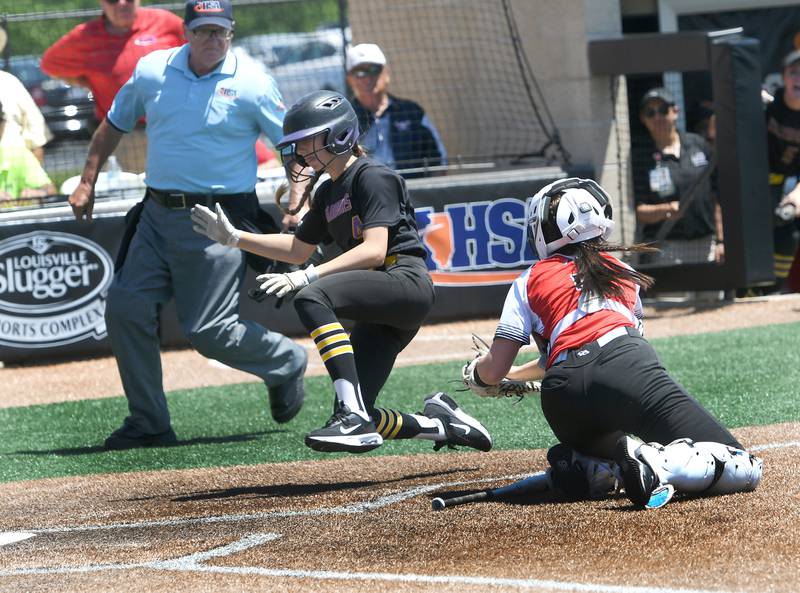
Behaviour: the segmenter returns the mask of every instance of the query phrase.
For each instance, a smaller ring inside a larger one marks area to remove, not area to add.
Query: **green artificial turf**
[[[333,394],[328,377],[311,377],[306,380],[307,402],[300,414],[286,426],[274,423],[269,414],[265,389],[260,382],[171,392],[168,397],[172,418],[180,443],[174,447],[105,452],[98,446],[121,422],[128,411],[123,397],[4,409],[0,413],[0,482],[97,473],[221,466],[329,458],[334,455],[315,453],[303,445],[303,434],[322,425],[331,413]],[[652,341],[669,372],[728,427],[800,420],[798,397],[800,374],[799,324],[795,323],[693,336],[684,336]],[[460,376],[460,363],[453,362],[395,369],[378,402],[382,406],[412,412],[421,410],[424,395],[440,389],[454,394],[461,405],[485,424],[493,436],[496,449],[543,448],[555,440],[540,411],[537,396],[515,403],[513,399],[491,400],[453,391],[459,386],[452,381]],[[431,452],[432,442],[412,440],[390,442],[367,455],[381,455]]]

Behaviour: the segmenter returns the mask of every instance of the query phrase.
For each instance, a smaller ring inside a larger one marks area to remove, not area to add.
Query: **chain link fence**
[[[387,72],[391,95],[419,103],[442,145],[442,158],[401,159],[391,164],[408,175],[449,175],[459,170],[570,163],[523,50],[510,0],[396,0],[388,3],[333,0],[234,0],[236,24],[233,49],[238,59],[251,61],[274,77],[288,106],[310,90],[333,89],[354,98],[345,71],[346,48],[365,41],[379,44],[388,61]],[[89,140],[105,110],[99,108],[89,81],[55,79],[41,70],[41,54],[76,26],[102,17],[96,0],[52,1],[33,0],[25,5],[26,12],[11,12],[20,5],[0,1],[0,24],[7,39],[0,65],[22,83],[43,115],[48,128],[46,145],[28,142],[27,148],[41,158],[41,166],[51,181],[44,196],[32,201],[4,192],[4,207],[30,207],[43,203],[63,201],[77,182],[87,153]],[[144,132],[130,135],[121,146],[116,161],[130,190],[138,192],[146,174],[146,140]],[[142,8],[159,8],[183,17],[183,2],[155,3],[142,0]],[[280,166],[262,146],[260,153],[263,167]],[[105,188],[107,197],[122,197],[127,189],[119,185]],[[362,132],[365,136],[380,117],[363,117]],[[133,33],[127,43],[148,44],[148,39]],[[404,114],[392,114],[394,127],[403,125]],[[96,55],[76,56],[90,61],[104,58]],[[3,135],[3,146],[15,144]]]

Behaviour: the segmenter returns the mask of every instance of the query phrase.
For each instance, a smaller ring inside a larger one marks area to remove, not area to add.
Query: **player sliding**
[[[551,183],[536,194],[529,208],[528,238],[539,258],[510,288],[490,350],[464,367],[464,379],[470,389],[483,396],[498,392],[490,386],[510,381],[541,381],[541,409],[560,443],[548,450],[548,484],[569,498],[598,497],[612,492],[620,479],[628,497],[637,507],[656,508],[666,503],[675,491],[698,494],[720,494],[753,490],[760,482],[763,462],[745,451],[733,435],[667,374],[649,343],[642,338],[640,287],[649,288],[653,280],[610,255],[608,251],[642,251],[652,249],[643,245],[621,246],[607,243],[613,228],[609,198],[603,189],[591,180],[572,178]],[[512,366],[521,346],[528,343],[532,334],[542,357],[521,366]]]
[[[284,135],[279,144],[287,171],[294,181],[310,180],[300,206],[310,198],[310,207],[293,234],[256,235],[234,229],[218,205],[215,212],[198,205],[191,213],[197,231],[221,243],[281,261],[299,264],[307,261],[319,243],[332,241],[344,252],[330,261],[286,274],[265,274],[258,277],[262,290],[278,297],[297,291],[293,302],[300,319],[313,339],[332,380],[336,396],[333,415],[323,427],[306,434],[305,444],[316,451],[366,452],[381,445],[384,439],[420,438],[436,441],[436,449],[444,445],[463,445],[486,451],[493,445],[488,431],[443,392],[427,396],[421,415],[374,407],[376,399],[391,371],[396,358],[416,334],[434,302],[434,288],[425,263],[425,253],[403,179],[392,170],[365,157],[357,142],[359,134],[358,119],[350,103],[338,92],[320,91],[304,96],[288,110],[283,123]],[[356,321],[349,336],[342,327],[340,317]],[[311,189],[324,172],[331,178],[322,183],[311,200]]]

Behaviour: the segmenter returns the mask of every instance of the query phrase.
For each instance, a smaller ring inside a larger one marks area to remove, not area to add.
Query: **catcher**
[[[463,367],[463,380],[468,388],[480,396],[520,395],[540,388],[542,410],[559,443],[548,451],[549,472],[544,476],[551,488],[572,499],[603,496],[615,490],[621,482],[630,501],[640,508],[659,508],[677,491],[698,494],[719,494],[754,490],[761,479],[762,461],[747,453],[731,433],[667,374],[649,343],[642,336],[640,287],[649,288],[653,280],[610,255],[608,251],[645,251],[653,248],[643,245],[612,245],[607,242],[614,225],[608,195],[595,181],[572,178],[551,183],[536,194],[529,207],[528,238],[540,259],[516,280],[508,293],[491,348]],[[528,343],[532,334],[542,357],[522,366],[512,366],[520,347]]]

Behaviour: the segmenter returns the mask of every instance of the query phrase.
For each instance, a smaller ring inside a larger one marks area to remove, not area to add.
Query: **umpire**
[[[123,243],[107,301],[106,323],[130,410],[124,424],[105,440],[105,449],[121,449],[172,444],[176,441],[163,388],[157,327],[159,307],[174,296],[180,326],[193,346],[205,356],[260,377],[267,385],[273,419],[285,423],[295,416],[304,402],[303,377],[307,362],[305,350],[281,334],[272,332],[253,322],[240,320],[238,310],[239,287],[246,269],[243,252],[216,243],[192,231],[190,210],[195,204],[220,205],[236,220],[251,221],[257,218],[255,138],[263,131],[275,143],[281,136],[285,107],[273,79],[241,62],[230,50],[234,23],[231,3],[227,0],[186,2],[184,25],[187,44],[181,47],[156,51],[142,58],[128,82],[120,89],[107,116],[93,136],[81,181],[68,200],[77,219],[91,220],[97,175],[107,158],[141,117],[146,117],[148,142],[145,199],[129,213],[128,232],[136,228],[128,247]]]

